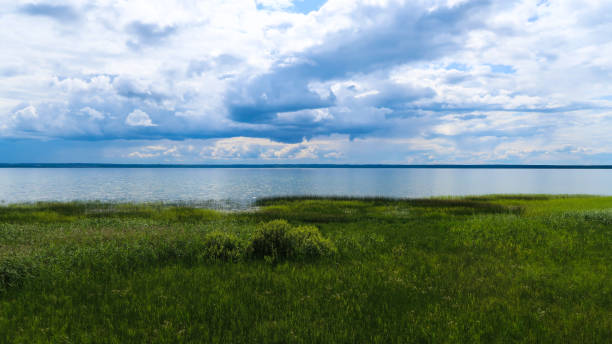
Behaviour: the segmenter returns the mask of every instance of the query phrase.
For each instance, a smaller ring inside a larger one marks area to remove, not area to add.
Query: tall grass
[[[481,197],[417,199],[351,198],[282,198],[258,200],[258,211],[228,213],[185,206],[157,204],[48,203],[0,206],[0,343],[73,342],[83,343],[200,342],[262,343],[363,342],[386,343],[425,342],[574,342],[607,343],[612,336],[612,197],[525,195],[494,195]]]

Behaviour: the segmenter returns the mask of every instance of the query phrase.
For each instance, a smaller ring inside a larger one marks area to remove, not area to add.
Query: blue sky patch
[[[300,13],[307,14],[313,11],[315,11],[322,7],[327,1],[328,0],[294,0],[292,8],[291,6],[291,10]]]
[[[513,74],[516,72],[514,68],[513,67],[509,65],[497,64],[489,64],[490,67],[492,72],[495,73],[509,74]]]
[[[454,62],[452,62],[445,67],[445,69],[450,70],[454,70],[465,71],[469,70],[469,67],[465,64]]]

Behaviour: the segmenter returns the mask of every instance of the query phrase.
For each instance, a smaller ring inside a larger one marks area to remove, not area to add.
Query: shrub
[[[312,258],[334,254],[336,250],[330,240],[323,238],[321,234],[317,228],[313,226],[301,226],[294,229],[286,220],[274,220],[269,222],[261,224],[254,232],[248,249],[249,255],[258,258],[266,258],[273,261],[281,259],[293,258],[302,259]]]
[[[337,251],[330,240],[324,238],[316,227],[312,226],[300,226],[289,231],[288,235],[294,257],[305,259],[331,255]]]
[[[220,232],[211,232],[204,237],[204,245],[206,258],[217,260],[238,260],[242,255],[243,247],[236,236],[228,233]]]
[[[249,248],[249,254],[255,257],[260,258],[267,256],[275,258],[285,258],[289,256],[291,252],[291,244],[287,234],[291,229],[291,225],[285,220],[275,220],[261,224],[254,232],[252,236]]]

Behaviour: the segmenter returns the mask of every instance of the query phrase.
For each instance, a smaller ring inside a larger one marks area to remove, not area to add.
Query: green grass
[[[422,343],[561,342],[608,343],[612,335],[612,197],[525,195],[492,195],[479,197],[417,199],[284,197],[259,200],[255,211],[225,212],[160,204],[50,203],[0,206],[0,343],[295,343],[329,342]],[[323,255],[289,254],[274,257],[254,253],[253,242],[260,243],[270,220],[287,220],[286,230],[280,239],[307,245],[309,252],[329,252]]]

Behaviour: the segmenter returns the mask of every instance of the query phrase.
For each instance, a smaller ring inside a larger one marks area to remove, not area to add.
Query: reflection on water
[[[94,200],[128,202],[151,201],[199,203],[215,200],[214,204],[227,204],[229,208],[247,204],[260,197],[280,195],[341,195],[364,196],[417,197],[441,195],[469,195],[499,193],[600,194],[612,195],[612,170],[491,169],[479,169],[331,168],[0,168],[0,201],[7,203],[42,201]]]

